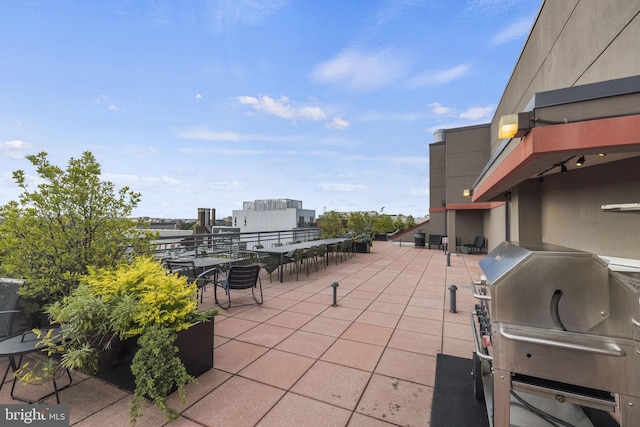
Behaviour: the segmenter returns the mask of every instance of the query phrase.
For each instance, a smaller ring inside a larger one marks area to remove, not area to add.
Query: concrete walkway
[[[469,314],[475,305],[468,283],[480,276],[478,261],[482,255],[451,255],[449,267],[443,251],[396,245],[390,242],[375,242],[371,253],[355,255],[342,262],[331,261],[328,267],[302,274],[298,280],[286,271],[284,284],[262,271],[265,304],[231,308],[215,318],[214,369],[200,376],[197,384],[188,385],[186,404],[181,404],[177,396],[171,396],[172,405],[180,409],[181,417],[171,426],[331,426],[370,427],[396,425],[405,426],[425,426],[429,424],[434,382],[436,354],[441,353],[470,358],[473,350]],[[61,393],[61,402],[70,405],[70,424],[76,426],[123,426],[129,424],[128,406],[132,395],[97,378],[74,374],[74,384]],[[150,405],[137,425],[158,426],[165,424],[160,412]],[[452,283],[457,286],[457,313],[450,313],[449,287]],[[19,386],[21,395],[42,393],[44,386]],[[0,393],[0,403],[17,403],[9,397],[10,384],[5,384]],[[205,292],[204,308],[213,307],[213,289]],[[332,282],[338,282],[338,305],[333,307]],[[231,303],[243,303],[236,294]],[[0,368],[4,369],[7,363],[4,359]],[[52,396],[46,403],[56,403]]]

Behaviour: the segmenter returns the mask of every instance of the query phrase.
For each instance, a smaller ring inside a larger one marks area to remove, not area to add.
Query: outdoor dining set
[[[189,282],[196,283],[198,290],[198,297],[201,303],[208,285],[213,285],[215,301],[221,308],[229,308],[231,304],[231,290],[251,290],[253,299],[258,305],[263,303],[260,269],[265,269],[271,281],[273,273],[277,271],[279,282],[284,281],[286,267],[289,266],[289,275],[299,279],[300,272],[306,272],[307,277],[312,271],[318,271],[320,264],[326,268],[331,260],[337,263],[346,259],[354,254],[352,240],[347,238],[333,238],[292,243],[287,245],[275,244],[267,248],[260,244],[255,244],[252,250],[239,251],[235,257],[210,256],[167,258],[163,260],[169,272],[187,276]],[[221,292],[220,298],[217,292]]]

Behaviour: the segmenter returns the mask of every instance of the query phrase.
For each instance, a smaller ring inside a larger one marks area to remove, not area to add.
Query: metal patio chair
[[[259,276],[260,269],[260,265],[257,264],[253,265],[232,265],[226,275],[221,272],[216,275],[214,294],[216,304],[224,308],[231,308],[231,290],[242,290],[251,289],[253,299],[259,305],[263,303],[263,297],[261,280]],[[227,302],[226,306],[221,303],[218,298],[218,288],[224,289],[227,298]],[[259,295],[256,295],[256,290],[259,291]],[[239,304],[242,305],[249,305],[247,304]]]
[[[174,273],[182,276],[186,276],[189,283],[195,283],[197,287],[197,292],[196,299],[199,293],[200,302],[203,303],[203,293],[206,289],[207,283],[213,283],[214,277],[218,272],[220,268],[212,268],[199,273],[193,260],[165,260],[166,265],[170,273]]]

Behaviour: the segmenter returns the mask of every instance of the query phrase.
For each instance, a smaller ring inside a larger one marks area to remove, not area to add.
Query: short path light
[[[337,282],[333,282],[331,285],[333,289],[333,302],[332,306],[337,306],[337,289],[339,285]]]

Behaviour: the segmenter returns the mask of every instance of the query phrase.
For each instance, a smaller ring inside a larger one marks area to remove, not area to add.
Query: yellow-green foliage
[[[98,358],[97,351],[109,348],[114,338],[124,339],[143,335],[151,325],[176,331],[186,329],[194,323],[200,321],[207,321],[218,313],[215,309],[204,312],[197,311],[196,284],[188,284],[186,277],[173,274],[168,275],[161,263],[150,257],[141,256],[136,258],[129,264],[120,264],[113,268],[100,268],[90,267],[88,274],[82,277],[78,286],[70,295],[50,305],[47,311],[53,322],[61,324],[65,345],[61,363],[67,368],[76,369],[91,373],[97,369]]]
[[[168,327],[177,331],[188,328],[192,322],[191,315],[197,310],[197,301],[195,297],[197,289],[195,284],[188,284],[186,277],[174,274],[168,275],[162,265],[150,257],[138,257],[130,264],[122,264],[113,269],[100,269],[89,267],[89,273],[82,279],[80,287],[87,286],[91,288],[91,292],[102,299],[116,322],[124,320],[129,326],[125,324],[118,325],[123,337],[140,335],[149,325]]]
[[[186,277],[175,274],[168,274],[161,263],[148,256],[138,256],[130,263],[108,268],[88,267],[88,273],[80,279],[79,284],[69,295],[49,306],[48,311],[52,321],[61,325],[63,346],[56,346],[52,339],[42,341],[44,345],[61,354],[62,367],[93,373],[98,369],[99,351],[109,349],[115,339],[139,338],[140,347],[133,359],[131,370],[136,378],[135,397],[131,404],[131,424],[141,415],[140,406],[146,397],[150,397],[169,419],[174,419],[178,413],[167,405],[167,396],[175,385],[183,398],[185,385],[193,380],[176,354],[175,342],[176,332],[189,327],[198,321],[210,321],[218,312],[214,309],[203,312],[197,311],[196,284],[188,282]]]

